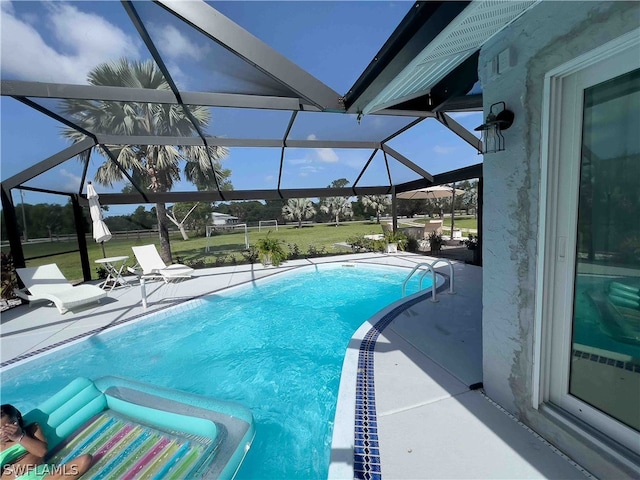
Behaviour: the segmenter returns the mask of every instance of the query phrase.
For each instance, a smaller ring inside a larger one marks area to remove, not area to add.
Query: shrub
[[[382,253],[386,251],[387,240],[375,240],[367,238],[363,235],[358,236],[354,236],[346,238],[346,242],[350,245],[352,249],[355,253],[364,252],[380,252]]]
[[[263,238],[259,239],[256,243],[256,247],[258,251],[261,262],[265,265],[271,264],[278,267],[282,262],[286,260],[287,256],[279,239],[270,238],[270,232]]]
[[[293,243],[293,244],[289,243],[288,246],[289,250],[289,254],[288,258],[291,259],[295,259],[300,258],[301,254],[300,248],[299,247],[297,243]]]
[[[373,241],[364,237],[364,234],[359,236],[351,236],[346,239],[346,243],[351,246],[352,250],[356,253],[361,252],[366,252],[373,251]]]
[[[443,243],[443,241],[442,237],[438,232],[434,231],[429,234],[428,238],[430,245],[430,250],[433,252],[439,252]]]
[[[309,245],[307,253],[307,257],[315,257],[324,255],[326,252],[325,247],[323,246],[319,248],[313,245]]]
[[[186,265],[192,268],[197,269],[205,268],[206,266],[204,260],[200,259],[199,260],[191,261],[187,262]],[[182,262],[177,262],[180,263]]]
[[[259,254],[255,247],[251,246],[250,247],[249,249],[242,252],[243,257],[248,263],[253,264],[258,260],[259,256]]]
[[[106,279],[108,276],[108,271],[103,267],[98,267],[97,269],[96,267],[97,278],[100,279]]]
[[[412,236],[408,236],[407,238],[406,251],[414,253],[418,251],[419,247],[419,243],[418,239]]]
[[[223,254],[219,254],[215,256],[215,267],[222,266],[226,263],[228,256],[229,255]]]
[[[466,245],[469,250],[475,250],[477,247],[479,237],[477,236],[474,237],[474,235],[470,233],[468,239],[464,240],[465,245]]]
[[[397,245],[398,249],[404,251],[407,245],[407,237],[405,234],[398,232],[394,232],[393,231],[385,233],[385,238],[387,243],[394,243]]]
[[[374,240],[373,243],[373,251],[384,253],[386,250],[387,243],[386,240]]]
[[[10,299],[15,298],[14,288],[18,288],[17,280],[15,276],[15,270],[12,255],[11,253],[7,253],[1,252],[1,289],[0,294],[2,299]]]

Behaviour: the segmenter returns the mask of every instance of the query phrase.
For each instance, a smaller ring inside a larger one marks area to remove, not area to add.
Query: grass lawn
[[[334,245],[354,235],[382,234],[381,226],[373,222],[347,222],[338,226],[322,224],[305,225],[300,229],[293,225],[279,226],[277,232],[273,229],[267,230],[249,229],[249,244],[254,245],[258,239],[269,235],[282,241],[286,252],[294,253],[296,245],[299,257],[344,253],[351,253],[350,249]],[[207,237],[193,237],[186,241],[177,233],[171,235],[171,245],[174,262],[204,267],[235,263],[247,263],[242,253],[245,249],[245,241],[244,230],[216,235],[209,237],[209,253],[205,251],[207,244]],[[57,242],[29,243],[22,246],[28,267],[56,263],[70,281],[82,281],[82,272],[77,244],[74,240]],[[154,244],[159,247],[158,237],[144,238],[115,238],[104,244],[106,257],[129,256],[127,265],[132,266],[136,263],[131,247],[137,245]],[[92,278],[97,279],[99,266],[93,262],[103,256],[101,246],[88,237],[87,242],[89,259],[91,264]],[[3,251],[8,251],[8,247],[3,247]]]
[[[351,253],[350,249],[336,245],[353,236],[383,233],[381,227],[375,222],[346,222],[338,226],[323,224],[308,224],[299,229],[294,225],[279,226],[277,233],[274,228],[258,232],[257,228],[248,229],[249,245],[255,245],[257,240],[269,235],[282,241],[286,252],[299,257],[346,253]],[[245,249],[245,240],[244,231],[238,230],[234,232],[213,235],[208,240],[209,252],[206,252],[207,237],[192,237],[185,241],[177,232],[171,235],[171,244],[174,262],[188,264],[196,267],[205,267],[248,262],[242,254]],[[55,262],[70,281],[82,281],[82,271],[76,241],[53,241],[55,242],[31,243],[23,245],[27,266],[37,266]],[[129,256],[127,265],[133,266],[136,260],[130,247],[152,243],[159,247],[159,240],[155,235],[151,237],[144,235],[143,237],[115,238],[104,244],[106,257]],[[97,279],[99,266],[93,262],[103,257],[101,246],[88,237],[87,241],[89,258],[91,264],[92,278]],[[455,227],[463,229],[477,229],[477,220],[472,217],[455,218]],[[408,221],[415,223],[424,223],[430,219],[415,218]],[[450,226],[451,218],[444,218],[444,226]],[[8,247],[3,247],[2,251],[8,251]]]

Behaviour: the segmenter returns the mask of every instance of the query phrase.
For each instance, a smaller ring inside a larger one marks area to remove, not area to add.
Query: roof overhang
[[[461,109],[482,109],[482,104],[477,95],[473,95],[465,102],[463,97],[470,93],[478,80],[478,56],[480,48],[494,35],[541,0],[520,0],[508,1],[486,0],[474,0],[470,2],[460,1],[417,2],[409,13],[345,97],[345,106],[349,112],[368,114],[388,108],[434,111],[441,110],[445,103],[449,112],[454,105]]]

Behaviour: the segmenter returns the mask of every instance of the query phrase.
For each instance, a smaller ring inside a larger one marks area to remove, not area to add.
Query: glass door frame
[[[639,455],[640,446],[638,432],[569,394],[569,377],[572,346],[572,324],[576,259],[577,226],[582,137],[584,90],[640,67],[640,30],[635,30],[548,72],[545,78],[542,119],[540,206],[536,289],[535,349],[533,381],[534,392],[532,402],[534,409],[552,405],[578,419]]]

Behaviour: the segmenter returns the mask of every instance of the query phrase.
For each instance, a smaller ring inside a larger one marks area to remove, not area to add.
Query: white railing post
[[[431,300],[434,304],[438,301],[436,297],[436,275],[435,270],[432,265],[427,264],[427,269],[421,276],[419,280],[419,291],[422,290],[422,281],[424,277],[430,271],[432,275],[432,296]]]
[[[147,299],[146,292],[145,279],[142,275],[140,278],[141,296],[141,300],[143,308],[146,309],[147,307]]]
[[[432,268],[433,266],[434,268],[436,264],[440,262],[444,262],[448,264],[449,268],[450,280],[449,294],[455,294],[454,289],[454,273],[453,266],[450,260],[446,259],[438,259],[431,263]]]

